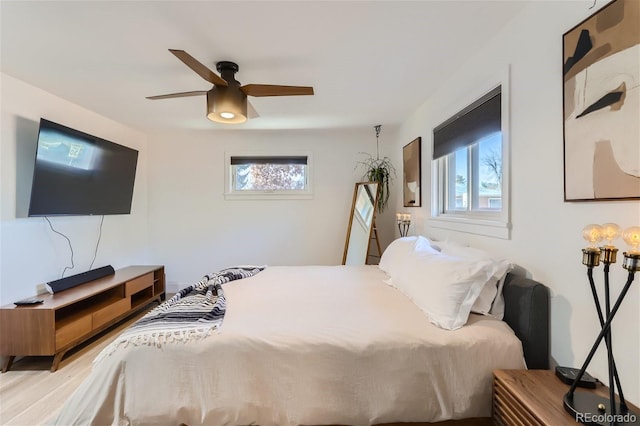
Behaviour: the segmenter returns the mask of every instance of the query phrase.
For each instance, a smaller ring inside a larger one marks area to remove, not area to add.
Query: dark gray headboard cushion
[[[505,305],[504,321],[511,327],[517,336],[522,341],[525,360],[529,369],[549,369],[549,288],[533,280],[510,273],[506,278],[503,290]]]

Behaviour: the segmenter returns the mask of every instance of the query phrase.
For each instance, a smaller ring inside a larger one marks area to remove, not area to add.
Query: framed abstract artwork
[[[403,203],[404,207],[421,207],[421,138],[419,137],[403,147]]]
[[[564,191],[565,201],[582,201],[640,199],[640,60],[640,0],[614,0],[580,23],[563,35]]]

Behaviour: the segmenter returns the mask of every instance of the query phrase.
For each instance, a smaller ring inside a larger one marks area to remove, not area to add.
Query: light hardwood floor
[[[51,422],[60,411],[64,402],[73,392],[90,372],[93,358],[122,331],[156,305],[152,304],[142,312],[98,335],[67,353],[56,372],[49,371],[53,357],[24,357],[15,361],[10,371],[0,374],[0,425],[20,425],[24,426],[43,425]]]

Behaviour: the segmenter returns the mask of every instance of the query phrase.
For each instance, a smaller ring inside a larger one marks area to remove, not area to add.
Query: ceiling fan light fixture
[[[224,124],[238,124],[247,122],[249,110],[253,119],[259,116],[253,107],[247,100],[247,96],[263,97],[280,96],[314,95],[313,87],[307,86],[292,86],[257,84],[250,84],[241,86],[234,76],[240,69],[236,63],[228,61],[216,62],[216,68],[220,76],[183,50],[169,49],[169,51],[193,71],[215,87],[208,91],[201,90],[146,97],[152,100],[196,96],[206,94],[207,100],[207,118],[212,121]]]
[[[237,124],[244,123],[247,119],[247,98],[245,94],[238,90],[234,90],[228,87],[217,87],[207,92],[207,118],[212,121],[227,124]]]

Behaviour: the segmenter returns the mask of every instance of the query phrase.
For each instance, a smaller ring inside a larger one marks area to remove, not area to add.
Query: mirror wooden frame
[[[366,252],[364,255],[364,262],[361,264],[366,264],[369,257],[370,245],[371,238],[375,223],[376,208],[380,190],[380,183],[369,181],[367,182],[356,182],[354,189],[352,204],[346,236],[342,265],[346,265],[350,250],[354,250],[357,248],[352,246],[356,238],[352,238],[352,233],[355,229],[353,225],[355,214],[358,210],[358,214],[365,219],[368,230],[365,230],[366,234]],[[358,199],[359,191],[361,187],[366,188],[369,201],[365,206],[362,206]],[[370,185],[375,185],[375,194],[371,194],[372,191],[367,190]]]

